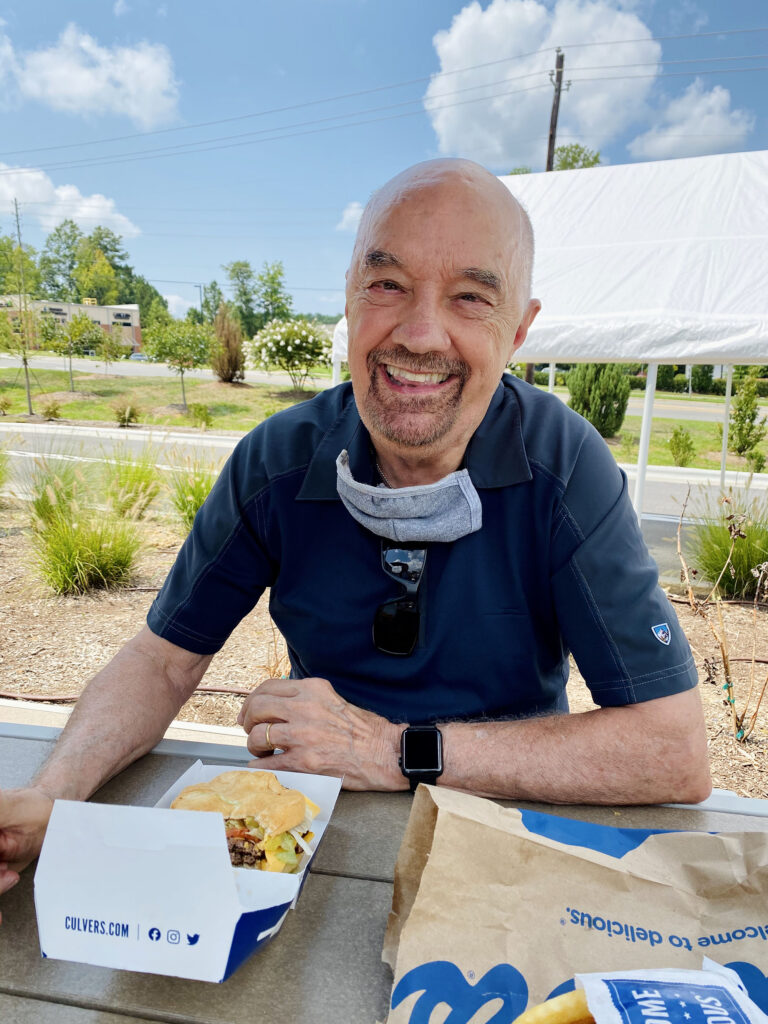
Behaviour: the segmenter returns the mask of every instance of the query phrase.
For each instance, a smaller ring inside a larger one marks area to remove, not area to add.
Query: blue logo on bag
[[[664,622],[653,626],[651,628],[654,635],[661,643],[668,646],[671,641],[671,631],[668,623]]]
[[[468,981],[456,965],[448,961],[435,961],[417,966],[405,974],[394,988],[391,1004],[393,1010],[410,995],[417,992],[422,993],[414,1004],[408,1024],[428,1024],[433,1010],[441,1003],[447,1004],[451,1011],[445,1019],[445,1024],[467,1024],[481,1008],[491,1001],[501,999],[502,1005],[486,1024],[511,1024],[525,1009],[528,999],[528,987],[521,973],[511,965],[503,963],[493,967],[474,983]]]
[[[768,1013],[768,977],[757,967],[750,963],[742,961],[733,961],[724,966],[731,968],[738,974],[750,997],[764,1012]]]

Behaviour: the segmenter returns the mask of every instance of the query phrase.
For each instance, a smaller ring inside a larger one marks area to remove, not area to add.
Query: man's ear
[[[513,354],[522,345],[527,336],[528,330],[541,309],[541,302],[537,299],[531,299],[528,303],[516,333],[513,345]]]

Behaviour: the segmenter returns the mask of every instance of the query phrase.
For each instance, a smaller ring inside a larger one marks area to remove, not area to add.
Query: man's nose
[[[440,303],[436,296],[425,294],[413,296],[403,309],[401,319],[393,333],[393,339],[411,351],[415,352],[444,351],[451,347],[451,340],[444,323]]]

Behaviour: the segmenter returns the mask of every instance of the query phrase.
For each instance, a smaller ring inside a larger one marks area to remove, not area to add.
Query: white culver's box
[[[208,780],[227,770],[248,770],[238,766],[205,765],[197,761],[152,808],[55,801],[35,876],[35,901],[42,956],[108,967],[213,982],[223,982],[254,952],[277,933],[288,910],[295,906],[311,857],[305,856],[298,874],[283,874],[231,867],[221,814],[170,809],[171,800],[186,786]],[[312,853],[325,832],[341,786],[341,779],[279,771],[274,773],[284,786],[298,789],[321,808],[312,825]]]

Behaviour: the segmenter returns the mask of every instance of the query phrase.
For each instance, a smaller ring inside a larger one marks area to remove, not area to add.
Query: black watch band
[[[420,782],[434,786],[443,771],[443,753],[442,734],[435,725],[427,726],[410,726],[404,729],[401,735],[399,765],[402,773],[408,780],[412,793]]]

